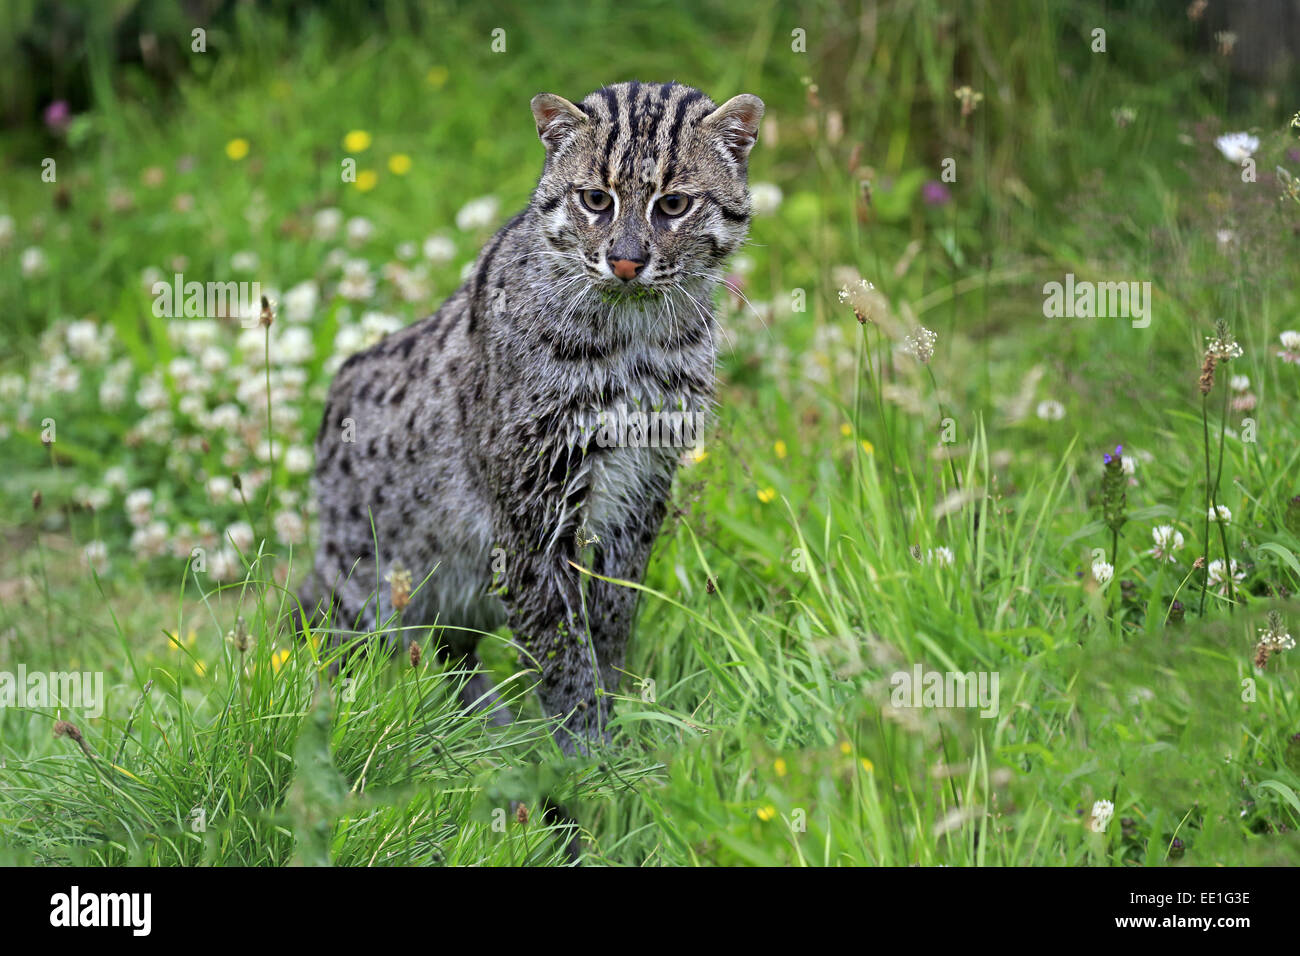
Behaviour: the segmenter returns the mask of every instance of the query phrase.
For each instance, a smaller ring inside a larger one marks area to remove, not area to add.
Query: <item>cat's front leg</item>
[[[601,578],[639,583],[643,581],[650,555],[666,512],[666,502],[660,498],[643,508],[629,512],[624,520],[603,531],[600,540],[595,542],[591,557],[592,569],[600,578],[590,578],[586,595],[585,613],[598,662],[602,685],[607,694],[613,694],[618,688],[627,645],[631,633],[640,592],[635,588]]]
[[[591,741],[605,740],[609,703],[602,692],[600,669],[582,613],[581,585],[571,552],[514,555],[503,599],[507,607],[508,623],[519,646],[521,666],[537,669],[540,675],[538,691],[545,716],[560,720],[554,732],[558,746],[567,754],[588,752]]]

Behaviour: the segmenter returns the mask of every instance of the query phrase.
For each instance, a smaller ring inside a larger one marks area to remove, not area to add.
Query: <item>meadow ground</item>
[[[1300,862],[1300,709],[1287,630],[1300,624],[1300,307],[1294,282],[1300,219],[1300,90],[1238,82],[1200,20],[1148,4],[914,3],[500,10],[389,3],[352,31],[312,14],[287,22],[239,4],[165,89],[87,49],[93,104],[5,134],[0,192],[0,502],[0,674],[84,671],[104,676],[103,711],[57,699],[0,708],[0,863],[542,864],[565,860],[537,807],[545,794],[567,805],[585,829],[586,862],[619,865],[818,864],[1238,865]],[[313,541],[309,451],[329,376],[342,357],[436,307],[499,223],[525,203],[542,161],[527,102],[540,89],[572,97],[626,78],[689,81],[718,99],[753,91],[769,109],[749,173],[759,215],[721,301],[720,421],[685,464],[647,579],[611,748],[586,760],[558,756],[503,630],[483,642],[489,666],[522,717],[505,731],[464,716],[424,632],[421,659],[368,657],[348,682],[323,680],[322,652],[279,626]],[[154,315],[152,282],[175,275],[260,283],[277,304],[274,325]],[[893,675],[916,670],[997,676],[996,710],[902,706]],[[1048,317],[1046,283],[1150,283],[1143,314]]]

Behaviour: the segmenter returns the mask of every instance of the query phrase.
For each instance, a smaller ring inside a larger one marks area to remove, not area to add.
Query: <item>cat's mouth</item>
[[[642,302],[660,300],[663,296],[663,292],[655,287],[639,283],[621,283],[617,285],[596,285],[596,290],[602,302],[606,304],[618,304]]]

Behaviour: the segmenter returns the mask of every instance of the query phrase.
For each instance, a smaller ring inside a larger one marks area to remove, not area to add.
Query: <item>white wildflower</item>
[[[332,240],[336,236],[343,221],[343,214],[339,209],[330,207],[317,211],[313,218],[313,238],[324,241]]]
[[[283,299],[284,313],[286,320],[292,322],[306,322],[312,319],[317,309],[319,298],[319,291],[316,283],[311,280],[306,280],[295,285],[288,290]]]
[[[779,186],[766,182],[750,184],[750,195],[754,215],[764,216],[774,214],[779,208],[783,200],[783,193]]]
[[[22,252],[20,259],[21,272],[24,278],[32,278],[41,276],[47,271],[48,261],[43,251],[38,247],[29,247]]]
[[[1104,560],[1099,559],[1092,564],[1091,570],[1093,578],[1102,586],[1106,585],[1113,577],[1114,569],[1112,565]]]
[[[1093,805],[1089,821],[1089,828],[1094,832],[1100,833],[1106,830],[1114,812],[1114,804],[1108,800],[1098,800]]]
[[[1065,414],[1065,407],[1058,401],[1050,399],[1039,402],[1036,408],[1036,414],[1038,418],[1047,421],[1058,421],[1064,418]]]
[[[348,220],[346,227],[346,237],[348,244],[354,247],[360,246],[370,239],[374,232],[374,226],[367,218],[358,216]]]
[[[499,200],[494,196],[489,195],[474,199],[465,204],[457,213],[455,219],[457,228],[463,231],[473,231],[486,228],[494,222],[499,208]]]
[[[1221,135],[1215,141],[1215,145],[1225,158],[1237,165],[1241,165],[1244,161],[1252,156],[1259,147],[1259,138],[1244,132],[1237,132]]]
[[[1231,559],[1230,564],[1226,566],[1222,559],[1216,559],[1209,564],[1207,571],[1207,587],[1216,589],[1222,594],[1227,594],[1229,583],[1229,574],[1234,585],[1240,584],[1245,579],[1245,572],[1239,570],[1235,559]]]
[[[97,574],[101,576],[105,575],[108,569],[108,553],[106,544],[100,540],[95,540],[88,543],[84,548],[82,554],[82,560],[83,566],[94,569]]]
[[[449,238],[442,236],[431,236],[423,242],[423,255],[432,263],[442,263],[450,261],[455,257],[455,245]]]
[[[1156,560],[1171,562],[1176,560],[1174,552],[1181,549],[1184,545],[1184,536],[1171,525],[1161,525],[1153,528],[1152,535],[1155,546],[1151,549],[1150,553]]]

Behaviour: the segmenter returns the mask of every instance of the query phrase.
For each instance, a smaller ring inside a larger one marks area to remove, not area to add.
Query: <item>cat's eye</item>
[[[612,206],[613,200],[611,194],[603,190],[597,189],[585,189],[580,191],[580,197],[585,207],[593,212],[602,212],[607,210]]]
[[[657,210],[666,216],[675,218],[684,214],[690,206],[691,201],[689,197],[681,194],[667,194],[659,198],[656,204]]]

